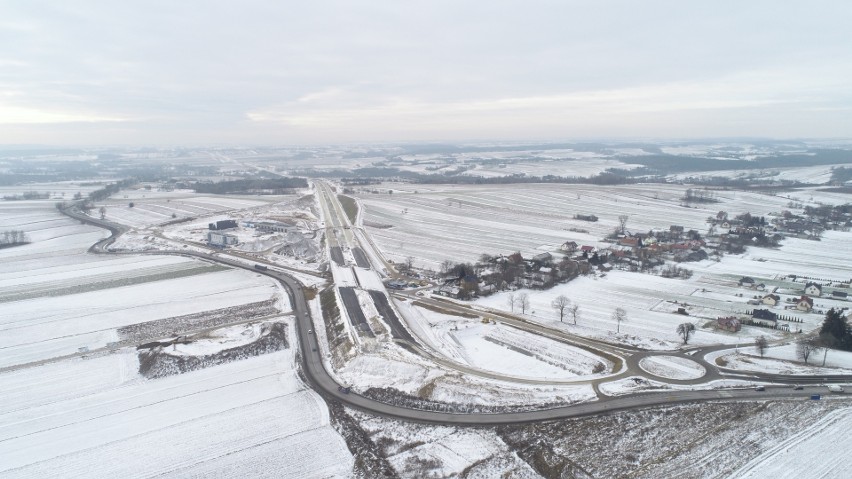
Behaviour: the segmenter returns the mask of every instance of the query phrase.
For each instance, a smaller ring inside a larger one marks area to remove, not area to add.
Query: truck
[[[268,269],[268,267],[264,265],[259,264],[255,264],[254,267],[257,270],[263,271],[267,271]]]
[[[827,386],[829,391],[833,393],[843,393],[844,389],[839,385],[833,384]]]

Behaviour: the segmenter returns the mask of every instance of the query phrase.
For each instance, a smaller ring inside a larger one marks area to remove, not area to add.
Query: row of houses
[[[810,312],[813,308],[814,304],[813,299],[803,294],[801,297],[795,300],[789,308],[798,310],[804,312]],[[759,299],[749,301],[749,304],[761,304],[769,306],[778,306],[781,302],[781,298],[778,294],[771,293],[765,295]]]
[[[815,297],[821,297],[823,294],[823,286],[814,282],[807,282],[803,289],[804,296]],[[737,283],[741,286],[762,291],[766,287],[764,283],[757,283],[755,279],[744,275]],[[848,293],[845,291],[836,290],[831,292],[830,296],[834,299],[844,299],[848,298]]]

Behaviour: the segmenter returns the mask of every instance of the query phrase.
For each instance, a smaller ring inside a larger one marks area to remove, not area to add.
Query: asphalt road
[[[412,344],[418,344],[408,331],[401,323],[392,307],[390,306],[388,298],[384,292],[371,290],[370,289],[369,293],[377,310],[389,325],[391,329],[392,336],[396,339],[406,341]]]
[[[375,337],[375,335],[370,327],[364,314],[354,288],[350,287],[339,287],[340,296],[343,302],[349,318],[355,323],[352,325],[356,330],[370,337]]]
[[[371,267],[368,259],[366,255],[362,249],[358,247],[353,247],[351,251],[352,251],[354,257],[357,265],[362,268],[370,269]]]
[[[783,399],[800,398],[805,401],[813,394],[829,394],[825,386],[806,386],[801,390],[795,390],[789,386],[767,386],[763,392],[750,389],[735,389],[688,391],[673,391],[633,394],[611,398],[607,397],[591,402],[535,411],[498,413],[451,413],[417,410],[380,402],[354,393],[344,394],[338,390],[339,386],[325,368],[317,337],[312,331],[314,327],[300,283],[290,275],[272,268],[262,271],[254,269],[253,264],[229,258],[221,254],[214,256],[205,253],[170,251],[161,254],[180,254],[245,269],[272,277],[281,282],[288,292],[296,320],[298,338],[302,353],[300,357],[303,371],[307,380],[313,388],[327,399],[336,400],[350,407],[386,417],[428,423],[464,425],[494,425],[526,423],[594,415],[624,410],[702,401],[730,401],[764,399]],[[94,219],[73,211],[65,211],[68,215],[84,222],[109,229],[114,234],[109,238],[102,240],[92,247],[91,252],[106,252],[105,248],[123,229],[119,226],[105,221]],[[801,378],[795,376],[794,381],[801,382]]]
[[[341,248],[338,246],[330,246],[330,255],[333,260],[340,266],[344,266],[345,262],[342,252]]]

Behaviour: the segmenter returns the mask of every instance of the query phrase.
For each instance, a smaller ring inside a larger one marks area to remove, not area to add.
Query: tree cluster
[[[680,278],[687,279],[691,277],[693,273],[691,270],[674,265],[667,265],[661,269],[660,273],[662,277],[667,278]]]
[[[100,189],[89,192],[88,199],[89,201],[94,202],[101,201],[118,192],[123,188],[129,187],[136,183],[136,179],[132,178],[128,178],[108,185]]]
[[[819,333],[820,342],[827,347],[835,349],[839,349],[847,351],[852,351],[852,329],[848,323],[846,318],[844,318],[841,311],[833,308],[827,312],[824,321]]]
[[[291,178],[284,177],[272,179],[234,180],[212,183],[195,183],[193,187],[197,193],[218,194],[253,193],[281,194],[288,193],[290,189],[297,188],[307,188],[307,181],[303,178]]]
[[[5,230],[0,235],[0,248],[12,246],[29,243],[28,237],[24,231],[16,230]]]

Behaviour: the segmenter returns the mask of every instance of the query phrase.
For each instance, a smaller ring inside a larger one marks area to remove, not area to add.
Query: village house
[[[780,302],[781,297],[775,294],[768,294],[764,296],[763,297],[761,301],[764,305],[775,306]]]
[[[739,281],[739,285],[742,286],[746,286],[751,287],[755,284],[755,280],[752,278],[747,276],[743,276]]]
[[[804,291],[805,295],[812,296],[820,297],[822,293],[822,287],[816,283],[810,282],[805,285]]]
[[[545,252],[537,255],[533,256],[532,261],[538,263],[546,263],[551,261],[552,257],[551,253],[547,252]]]
[[[774,327],[777,324],[778,318],[777,314],[771,311],[764,309],[757,309],[752,312],[752,319],[754,322],[772,326]]]
[[[591,254],[595,251],[595,247],[587,245],[583,245],[581,248],[581,252],[589,254]]]
[[[803,295],[797,302],[796,309],[800,311],[809,312],[813,309],[813,299],[807,296]]]
[[[733,316],[727,317],[721,317],[717,318],[717,325],[719,329],[721,329],[733,332],[737,332],[741,330],[741,324],[740,320]]]
[[[567,241],[561,245],[560,250],[567,253],[572,253],[576,251],[578,247],[578,244],[574,241]]]

